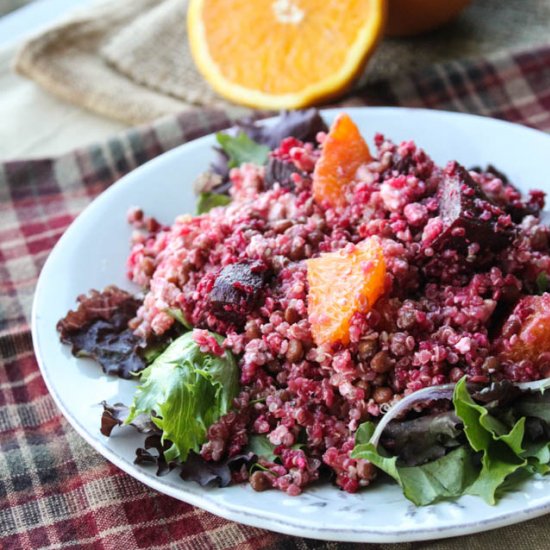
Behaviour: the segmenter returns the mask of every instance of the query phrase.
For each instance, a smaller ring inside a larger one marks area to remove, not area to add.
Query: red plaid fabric
[[[97,195],[130,170],[176,145],[232,124],[224,112],[198,110],[126,133],[109,141],[53,159],[11,162],[0,165],[0,546],[5,549],[53,548],[174,548],[193,549],[230,548],[341,549],[356,546],[289,537],[233,523],[156,492],[117,469],[87,445],[66,422],[48,394],[33,356],[29,317],[35,283],[47,255],[71,221]],[[477,113],[497,117],[550,131],[550,45],[522,52],[510,53],[487,59],[447,63],[388,81],[375,82],[346,99],[338,105],[395,105],[434,108]],[[544,517],[525,524],[458,540],[438,541],[437,548],[490,547],[550,548],[550,526]],[[399,544],[398,548],[427,548],[431,543]]]

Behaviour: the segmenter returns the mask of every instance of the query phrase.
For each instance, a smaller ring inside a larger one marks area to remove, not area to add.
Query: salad
[[[160,476],[176,468],[183,479],[221,486],[247,482],[256,490],[278,489],[295,496],[314,483],[327,480],[349,493],[365,489],[378,478],[393,478],[412,502],[423,505],[471,493],[493,505],[504,491],[529,476],[546,474],[550,469],[550,319],[550,230],[541,220],[545,194],[533,190],[525,198],[497,167],[465,167],[454,161],[439,167],[412,140],[397,144],[377,133],[371,150],[351,118],[343,112],[329,127],[314,109],[285,113],[271,126],[242,121],[234,130],[218,134],[211,167],[196,180],[197,215],[182,214],[170,225],[146,215],[138,206],[127,214],[134,229],[127,264],[127,276],[137,286],[134,294],[113,286],[78,297],[78,307],[58,322],[59,335],[76,356],[93,358],[108,374],[136,381],[132,403],[104,403],[100,429],[106,437],[118,426],[131,426],[144,434],[143,446],[136,450],[136,463],[155,465]]]

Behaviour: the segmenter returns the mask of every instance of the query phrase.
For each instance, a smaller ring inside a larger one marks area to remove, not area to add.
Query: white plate
[[[364,542],[399,542],[462,535],[507,525],[550,512],[550,478],[531,480],[492,507],[473,497],[463,497],[458,501],[417,508],[404,498],[396,485],[383,483],[357,494],[348,494],[328,485],[307,490],[300,497],[290,497],[279,491],[255,492],[247,485],[224,488],[202,488],[195,483],[183,481],[174,473],[158,479],[152,469],[134,466],[134,450],[143,440],[131,428],[115,430],[110,438],[100,435],[101,400],[130,403],[135,383],[106,376],[91,361],[73,359],[67,346],[60,345],[55,325],[75,303],[76,296],[93,288],[100,289],[112,283],[132,290],[125,277],[125,262],[129,247],[130,229],[125,220],[127,209],[137,204],[159,219],[168,222],[181,212],[193,212],[195,203],[191,182],[209,164],[214,136],[208,136],[177,148],[155,159],[124,177],[95,200],[68,229],[51,253],[39,279],[33,309],[33,339],[42,374],[54,399],[72,425],[95,449],[120,468],[154,489],[232,520],[289,534],[321,539]],[[395,140],[414,139],[440,164],[455,158],[467,166],[494,164],[524,190],[534,187],[550,190],[548,163],[550,156],[550,135],[500,121],[463,114],[394,108],[347,109],[365,135],[371,138],[377,130]],[[338,111],[328,109],[324,114],[329,122]]]

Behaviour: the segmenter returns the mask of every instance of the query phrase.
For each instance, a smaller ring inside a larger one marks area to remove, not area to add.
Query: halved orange
[[[321,204],[325,203],[333,207],[342,206],[346,203],[345,193],[347,188],[355,179],[358,168],[372,159],[368,146],[356,125],[346,113],[341,113],[334,121],[323,143],[321,156],[317,162],[314,170],[312,188],[314,197],[317,203]]]
[[[387,0],[190,0],[188,12],[188,31],[191,50],[197,66],[209,83],[219,94],[232,101],[259,108],[275,109],[304,107],[339,94],[349,86],[361,70],[383,33]]]
[[[380,241],[375,237],[370,237],[358,245],[330,253],[323,254],[317,258],[307,260],[308,298],[308,316],[314,341],[318,345],[338,342],[349,343],[350,318],[357,312],[365,313],[369,311],[385,290],[386,266]]]

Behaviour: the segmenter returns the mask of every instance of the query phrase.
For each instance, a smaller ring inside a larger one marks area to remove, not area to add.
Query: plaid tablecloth
[[[130,170],[174,146],[231,124],[224,112],[203,110],[185,114],[128,132],[109,141],[53,159],[11,162],[0,166],[0,547],[5,549],[34,548],[103,548],[107,549],[162,548],[208,549],[213,548],[273,549],[348,548],[356,546],[289,537],[233,523],[153,491],[109,463],[80,438],[57,409],[47,391],[33,355],[29,319],[34,286],[47,255],[71,221],[98,194]],[[454,62],[372,85],[353,97],[348,97],[341,105],[395,105],[425,107],[477,113],[505,119],[550,131],[550,45],[529,51],[510,53],[489,59]],[[523,524],[460,539],[433,542],[378,546],[382,548],[518,548],[541,549],[550,547],[550,521],[544,517]]]

